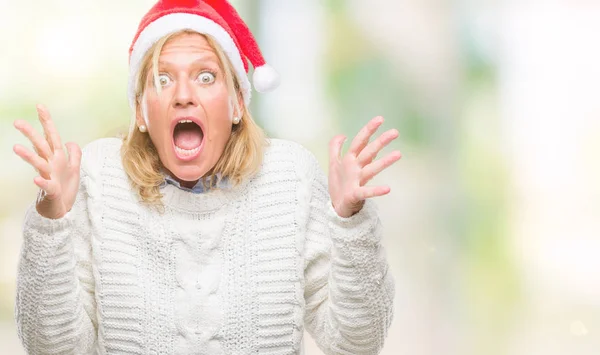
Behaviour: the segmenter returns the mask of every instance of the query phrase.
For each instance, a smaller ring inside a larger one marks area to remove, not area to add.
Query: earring
[[[236,116],[233,118],[233,124],[238,124],[241,120],[241,118]]]
[[[144,125],[140,125],[139,127],[139,131],[143,133],[147,132],[147,127]]]

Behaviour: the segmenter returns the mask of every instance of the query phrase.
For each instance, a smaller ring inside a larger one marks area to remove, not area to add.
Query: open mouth
[[[204,137],[204,133],[200,125],[189,119],[181,119],[175,126],[173,132],[173,141],[176,154],[180,159],[187,160],[192,159],[197,156],[200,151]]]

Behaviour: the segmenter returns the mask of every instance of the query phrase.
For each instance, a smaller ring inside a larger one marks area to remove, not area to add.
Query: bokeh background
[[[535,355],[596,354],[600,353],[600,41],[600,0],[486,0],[238,0],[233,2],[252,28],[268,60],[281,74],[284,82],[275,93],[255,95],[251,110],[269,135],[298,141],[314,152],[326,169],[328,139],[340,132],[352,137],[372,116],[384,115],[384,129],[398,127],[401,137],[385,150],[400,149],[404,158],[374,181],[391,185],[392,194],[378,199],[389,260],[396,282],[396,314],[383,354],[443,355]],[[97,138],[125,132],[130,116],[126,100],[127,52],[139,21],[153,0],[102,1],[80,0],[0,0],[0,305],[0,354],[23,354],[16,335],[13,314],[16,269],[21,240],[21,225],[26,207],[35,198],[34,171],[11,151],[14,143],[27,143],[11,125],[16,118],[37,123],[35,103],[47,104],[65,140],[85,144]],[[307,354],[320,354],[308,337]]]

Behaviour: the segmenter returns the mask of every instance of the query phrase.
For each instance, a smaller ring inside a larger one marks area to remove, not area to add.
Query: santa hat
[[[135,93],[136,83],[141,67],[143,58],[155,43],[166,35],[186,29],[211,36],[222,47],[232,64],[240,84],[245,104],[249,105],[251,96],[251,88],[247,73],[248,73],[248,60],[254,68],[253,80],[254,88],[259,92],[266,92],[275,89],[279,84],[279,77],[276,71],[266,63],[263,57],[254,37],[237,12],[227,0],[159,0],[142,19],[129,51],[130,56],[129,60],[130,70],[128,84],[128,95],[130,106],[135,108]]]

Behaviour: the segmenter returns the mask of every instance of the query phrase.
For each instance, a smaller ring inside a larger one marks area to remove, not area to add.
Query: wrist
[[[335,211],[339,217],[344,218],[349,218],[355,215],[361,211],[364,206],[365,200],[362,200],[358,202],[347,206],[341,205],[337,208],[333,202],[332,201],[332,206]]]
[[[43,217],[49,219],[60,219],[65,216],[67,212],[64,208],[64,206],[59,206],[57,209],[56,201],[43,200],[36,203],[35,207],[38,214]]]

